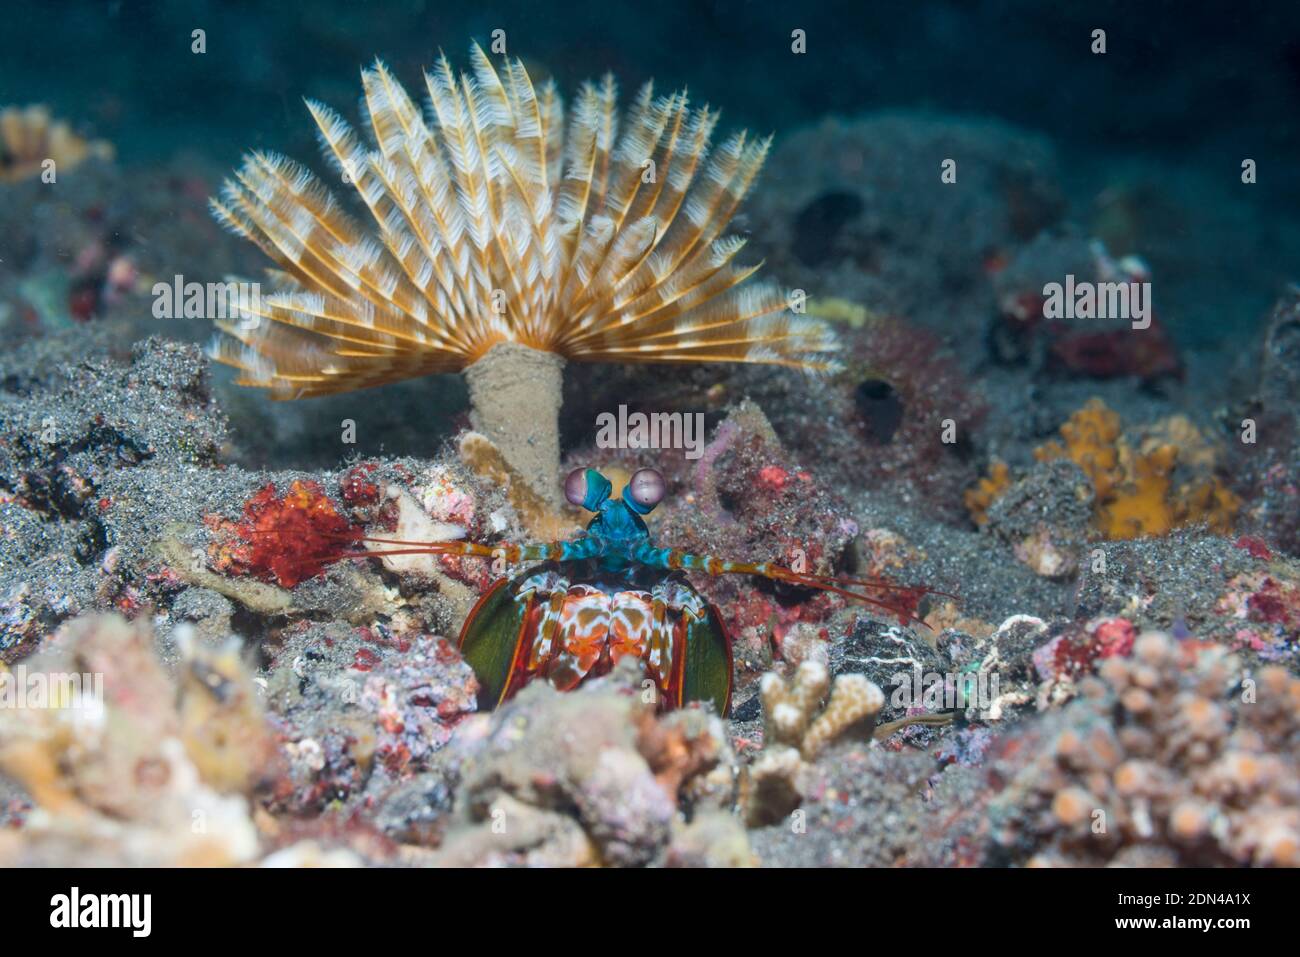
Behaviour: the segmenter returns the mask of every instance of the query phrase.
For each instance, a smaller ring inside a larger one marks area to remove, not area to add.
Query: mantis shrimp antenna
[[[917,624],[930,627],[918,614],[920,602],[929,594],[956,599],[954,595],[921,585],[906,585],[875,579],[839,578],[835,576],[800,573],[770,562],[756,563],[733,561],[666,548],[657,548],[646,542],[633,553],[635,561],[648,567],[668,571],[698,572],[712,576],[728,574],[750,575],[832,594],[878,608],[897,618],[900,625]],[[600,558],[600,548],[596,539],[590,537],[545,543],[506,543],[488,544],[460,541],[421,542],[367,536],[363,537],[340,537],[339,542],[363,546],[359,550],[343,551],[332,557],[336,560],[421,555],[476,557],[514,565],[531,562],[577,562]],[[260,534],[278,534],[272,530]]]
[[[727,574],[750,575],[830,593],[882,609],[897,617],[900,624],[914,623],[929,627],[917,614],[921,600],[928,595],[954,596],[921,585],[905,585],[870,579],[842,579],[835,576],[800,573],[770,562],[758,563],[741,562],[694,554],[667,548],[656,548],[646,543],[638,552],[638,560],[649,566],[669,570],[697,571],[712,576]],[[880,593],[873,596],[868,591]]]

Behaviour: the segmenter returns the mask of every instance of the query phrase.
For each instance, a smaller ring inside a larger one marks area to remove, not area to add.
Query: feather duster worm
[[[252,153],[212,207],[222,224],[259,245],[279,267],[283,290],[239,308],[237,321],[223,323],[212,354],[242,371],[240,383],[269,389],[276,398],[299,398],[356,389],[425,374],[466,371],[476,427],[497,443],[506,459],[544,496],[558,497],[558,414],[563,361],[765,363],[816,371],[832,370],[835,340],[823,324],[788,312],[781,289],[748,279],[758,267],[734,264],[745,241],[722,233],[761,168],[771,141],[737,133],[708,149],[718,113],[690,106],[684,91],[657,97],[648,83],[620,118],[613,78],[583,85],[567,112],[551,82],[536,88],[519,59],[496,68],[475,44],[469,73],[455,74],[445,56],[426,78],[430,107],[423,113],[381,62],[362,72],[368,143],[330,108],[308,100],[328,157],[359,194],[378,228],[370,233],[309,170],[282,156]]]

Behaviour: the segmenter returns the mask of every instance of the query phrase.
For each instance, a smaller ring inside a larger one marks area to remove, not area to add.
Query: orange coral
[[[1176,502],[1177,525],[1184,525],[1204,522],[1215,532],[1226,535],[1231,533],[1234,520],[1242,504],[1240,498],[1228,488],[1217,478],[1210,478],[1194,484],[1186,485],[1180,488]]]
[[[1200,430],[1187,416],[1176,414],[1160,420],[1141,430],[1143,436],[1140,449],[1145,452],[1161,444],[1170,444],[1178,447],[1178,458],[1181,465],[1208,472],[1216,466],[1218,461],[1218,447],[1205,437]]]
[[[1037,461],[1049,461],[1066,458],[1078,465],[1090,478],[1098,501],[1107,500],[1124,476],[1119,460],[1120,418],[1099,399],[1094,398],[1074,414],[1060,429],[1064,445],[1055,441],[1047,443],[1034,451]]]
[[[1156,425],[1157,433],[1181,437],[1178,444],[1149,439],[1138,449],[1122,438],[1120,417],[1096,397],[1079,410],[1060,429],[1062,441],[1052,441],[1034,450],[1039,462],[1066,458],[1078,465],[1093,482],[1095,497],[1094,527],[1107,539],[1125,539],[1166,534],[1176,528],[1202,522],[1221,533],[1229,532],[1241,501],[1215,477],[1205,478],[1173,488],[1173,473],[1186,447],[1189,459],[1205,468],[1214,461],[1210,447],[1190,422],[1178,416]]]
[[[985,638],[996,632],[996,626],[977,618],[963,615],[954,601],[946,601],[941,604],[936,604],[924,618],[924,622],[935,635],[949,628],[963,632],[976,638]],[[933,636],[923,636],[928,638]]]
[[[1011,484],[1009,467],[1001,460],[995,460],[990,466],[988,476],[979,480],[975,486],[964,493],[964,502],[974,521],[978,526],[984,526],[988,521],[987,509],[1002,495]]]
[[[1136,454],[1124,443],[1119,448],[1126,476],[1110,488],[1106,496],[1097,493],[1095,523],[1108,539],[1124,539],[1168,534],[1177,524],[1176,504],[1170,499],[1171,475],[1177,461],[1178,449],[1171,445],[1158,446],[1147,454]]]

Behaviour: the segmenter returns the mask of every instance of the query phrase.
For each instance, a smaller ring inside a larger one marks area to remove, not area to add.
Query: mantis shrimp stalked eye
[[[624,493],[624,498],[630,506],[641,514],[647,513],[662,501],[666,493],[666,484],[662,475],[657,470],[646,468],[638,471],[633,475]]]

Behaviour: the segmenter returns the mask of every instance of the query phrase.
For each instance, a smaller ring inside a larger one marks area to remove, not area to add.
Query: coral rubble
[[[228,865],[252,861],[260,849],[248,796],[268,769],[276,751],[250,676],[234,647],[215,653],[195,643],[188,647],[178,681],[167,674],[153,653],[149,628],[109,616],[83,618],[65,627],[22,666],[33,676],[44,676],[74,697],[37,709],[0,709],[0,769],[20,782],[36,804],[20,834],[8,833],[0,843],[0,859],[11,865]]]

